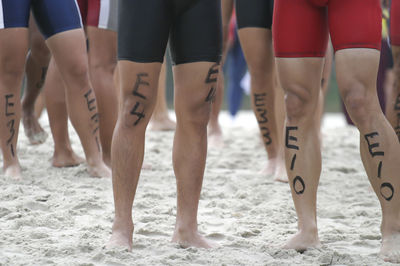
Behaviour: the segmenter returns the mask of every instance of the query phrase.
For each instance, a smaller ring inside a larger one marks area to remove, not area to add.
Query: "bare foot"
[[[211,123],[208,127],[208,146],[211,148],[223,148],[224,144],[222,131],[219,124],[211,125]]]
[[[106,246],[106,248],[127,248],[129,252],[130,251],[132,250],[133,240],[132,242],[133,226],[128,226],[128,228],[124,229],[116,229],[114,224],[112,232],[112,235],[109,241]]]
[[[22,115],[22,120],[25,134],[29,140],[30,144],[35,145],[41,144],[45,142],[48,136],[48,135],[40,125],[38,121],[38,120],[34,114],[28,114],[27,112],[23,112]]]
[[[276,164],[275,160],[277,159],[269,159],[264,169],[262,169],[259,173],[263,175],[270,176],[275,174],[276,170]]]
[[[172,240],[172,242],[179,244],[180,246],[184,248],[190,247],[203,248],[208,248],[206,249],[218,247],[217,246],[217,244],[209,240],[202,236],[196,231],[187,231],[183,230],[175,229]]]
[[[286,170],[285,163],[282,159],[276,159],[276,166],[274,174],[274,180],[280,182],[288,183],[288,178]]]
[[[55,152],[51,160],[52,160],[52,166],[60,168],[65,167],[73,167],[81,164],[86,161],[85,160],[77,155],[71,150],[70,151],[56,152],[58,153]]]
[[[317,229],[309,231],[306,232],[301,230],[297,233],[285,244],[283,248],[288,249],[294,249],[299,252],[303,252],[309,248],[317,248],[321,247],[321,246],[318,235]]]
[[[22,177],[21,170],[21,168],[18,162],[17,164],[11,165],[7,167],[4,168],[4,174],[7,178],[8,177],[12,178],[16,180],[20,180]]]
[[[149,129],[153,131],[174,131],[176,127],[176,123],[167,116],[161,119],[152,117],[151,122],[150,120],[150,125]]]
[[[141,169],[144,170],[151,170],[152,169],[152,165],[146,162],[143,162],[142,167]]]
[[[399,233],[392,235],[383,239],[382,242],[381,249],[379,255],[384,261],[394,263],[400,263],[400,233]]]
[[[100,178],[111,178],[111,171],[109,167],[107,167],[103,161],[99,161],[101,162],[90,164],[88,162],[88,170],[89,174],[93,177]]]

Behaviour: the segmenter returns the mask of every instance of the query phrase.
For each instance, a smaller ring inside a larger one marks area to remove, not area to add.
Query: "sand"
[[[222,117],[225,143],[223,149],[210,149],[199,210],[199,229],[206,237],[219,243],[219,248],[208,250],[192,248],[184,249],[170,242],[174,227],[176,208],[176,191],[175,180],[171,164],[172,132],[147,132],[145,161],[153,168],[142,172],[133,209],[135,227],[133,252],[115,249],[109,251],[104,247],[110,236],[113,216],[113,199],[110,179],[94,179],[89,177],[84,165],[73,168],[56,169],[50,166],[53,143],[51,136],[43,145],[31,146],[21,130],[18,150],[23,168],[23,181],[15,181],[0,175],[0,265],[262,265],[386,265],[377,255],[381,239],[379,229],[381,215],[378,201],[371,189],[359,157],[358,132],[353,128],[345,126],[342,117],[337,115],[328,115],[323,126],[323,168],[318,195],[318,221],[322,248],[310,250],[302,254],[280,248],[291,235],[296,232],[296,217],[288,184],[273,182],[271,177],[259,174],[266,161],[266,154],[261,143],[255,120],[249,112],[243,112],[236,123],[232,124],[225,113]],[[71,129],[73,148],[83,156],[77,136]],[[46,115],[40,119],[46,131],[50,132]]]

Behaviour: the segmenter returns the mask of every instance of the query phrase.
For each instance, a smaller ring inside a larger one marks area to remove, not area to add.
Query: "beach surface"
[[[322,248],[309,250],[301,254],[293,250],[280,249],[286,240],[297,231],[296,216],[288,184],[275,182],[272,177],[260,174],[268,159],[260,139],[255,119],[249,111],[240,113],[236,121],[232,122],[225,112],[221,117],[224,133],[224,147],[209,149],[206,169],[198,216],[199,229],[207,238],[215,241],[220,247],[210,250],[191,248],[184,249],[171,242],[176,212],[176,185],[172,165],[172,148],[173,132],[147,132],[145,163],[151,165],[151,169],[142,171],[133,208],[133,218],[135,226],[132,253],[122,249],[106,249],[105,245],[110,236],[114,210],[111,179],[98,179],[90,178],[84,165],[73,168],[52,168],[50,161],[53,151],[53,142],[51,135],[43,145],[30,146],[21,126],[19,138],[18,152],[23,170],[23,179],[19,181],[0,176],[0,265],[280,265],[393,265],[378,258],[381,239],[379,228],[381,217],[379,203],[368,181],[359,156],[359,134],[355,128],[346,126],[341,115],[326,114],[323,125],[323,165],[318,194],[318,224]],[[83,156],[78,137],[70,126],[71,140],[75,151]],[[40,120],[46,131],[51,134],[45,113]]]

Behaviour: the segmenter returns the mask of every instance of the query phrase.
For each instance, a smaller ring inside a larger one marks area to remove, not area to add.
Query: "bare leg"
[[[319,128],[321,128],[322,119],[324,111],[325,103],[325,99],[329,86],[331,76],[333,59],[333,48],[331,43],[329,40],[328,44],[327,51],[325,58],[325,62],[321,81],[321,89],[319,98],[318,109],[317,111],[319,116],[318,119],[320,123]],[[320,140],[322,143],[322,137],[320,133]]]
[[[318,114],[314,111],[317,107],[320,90],[322,71],[324,59],[320,58],[277,58],[277,65],[281,84],[285,91],[286,111],[286,133],[285,144],[286,148],[285,152],[286,166],[293,199],[298,219],[298,233],[288,241],[285,247],[286,248],[302,251],[310,247],[316,247],[320,245],[317,228],[316,211],[316,198],[317,190],[321,169],[321,159],[320,142],[318,141],[319,129]]]
[[[26,63],[26,69],[27,83],[22,100],[22,120],[24,128],[24,131],[30,143],[34,145],[43,143],[47,139],[48,135],[39,124],[38,119],[35,113],[35,104],[44,83],[50,58],[50,52],[47,47],[43,38],[36,25],[32,16],[31,15],[30,24],[30,37],[31,49],[28,55]]]
[[[107,246],[122,246],[131,249],[132,245],[133,224],[132,217],[132,208],[144,155],[145,133],[146,129],[156,103],[158,80],[161,67],[161,63],[150,63],[146,64],[127,61],[119,61],[118,66],[121,101],[119,108],[119,114],[112,143],[112,164],[113,186],[115,210],[115,215],[111,238]]]
[[[177,118],[177,126],[174,140],[173,155],[173,162],[177,183],[177,215],[174,235],[172,240],[183,246],[192,246],[204,248],[209,248],[214,245],[198,233],[197,226],[197,214],[206,160],[207,150],[207,124],[209,119],[211,106],[213,99],[209,97],[215,89],[220,65],[204,62],[195,63],[179,65],[174,68],[175,86],[175,107]]]
[[[64,85],[62,81],[61,76],[53,60],[51,60],[48,71],[44,87],[48,117],[53,138],[54,144],[54,153],[52,159],[52,165],[55,167],[70,167],[78,165],[84,162],[84,159],[75,154],[71,146],[68,131],[68,117]]]
[[[394,84],[393,88],[390,92],[392,97],[388,97],[386,108],[386,115],[388,120],[394,129],[400,142],[400,46],[396,46],[392,45],[392,50],[394,62]]]
[[[263,173],[267,175],[274,175],[278,166],[282,169],[283,159],[281,149],[282,146],[278,128],[278,123],[277,118],[283,117],[279,114],[274,113],[276,105],[282,104],[278,102],[275,104],[275,95],[277,88],[274,82],[274,66],[272,46],[272,35],[270,30],[259,28],[244,28],[239,30],[239,35],[244,54],[248,65],[251,76],[252,106],[257,119],[265,149],[266,149],[269,161]],[[277,181],[286,181],[285,176],[276,176]]]
[[[277,71],[274,71],[274,92],[275,96],[274,103],[274,111],[276,122],[277,133],[278,139],[276,140],[280,143],[277,144],[278,148],[278,153],[276,157],[277,158],[269,159],[269,161],[276,161],[272,164],[276,164],[274,175],[274,180],[281,182],[288,182],[288,176],[286,170],[285,160],[284,155],[285,152],[284,147],[284,132],[285,118],[284,93],[282,86],[280,84],[278,75]]]
[[[158,131],[168,131],[175,130],[176,124],[175,122],[171,120],[168,113],[168,109],[166,99],[166,63],[164,62],[161,69],[158,85],[159,86],[158,91],[157,102],[153,114],[151,118],[151,130]]]
[[[379,63],[379,51],[371,49],[347,49],[336,52],[336,70],[339,88],[344,102],[351,118],[360,131],[360,145],[361,157],[369,179],[373,188],[379,199],[382,209],[382,222],[381,226],[382,240],[382,245],[380,255],[386,260],[400,264],[400,181],[399,177],[400,167],[398,160],[400,157],[400,145],[392,128],[382,113],[376,93],[376,81]]]
[[[54,59],[59,69],[66,87],[67,108],[71,121],[79,136],[84,149],[90,175],[97,177],[107,177],[111,175],[109,168],[105,165],[102,159],[99,135],[99,117],[97,111],[97,107],[95,94],[93,90],[90,86],[88,71],[88,64],[85,41],[85,37],[82,29],[77,29],[60,33],[48,38],[47,43],[54,57]]]
[[[21,170],[17,154],[17,143],[21,113],[20,96],[20,89],[24,70],[25,58],[28,48],[28,30],[25,28],[13,28],[9,29],[0,29],[0,103],[2,107],[0,110],[0,135],[1,147],[3,155],[3,168],[5,175],[18,179],[21,177]]]
[[[212,105],[212,106],[208,128],[208,142],[210,147],[220,148],[223,147],[223,135],[221,127],[219,123],[219,115],[222,106],[224,94],[224,75],[223,70],[219,72],[218,80],[216,86],[215,102]],[[230,22],[233,10],[233,0],[225,0],[221,2],[222,16],[223,38],[223,51],[221,63],[221,70],[223,66],[229,49],[228,39]]]
[[[113,75],[116,63],[116,54],[117,50],[116,46],[117,40],[117,36],[116,32],[101,29],[89,26],[87,29],[87,34],[90,46],[89,53],[89,60],[91,79],[95,91],[98,108],[99,119],[100,137],[104,162],[109,166],[111,166],[111,144],[114,128],[117,120],[118,102],[116,91],[113,82]]]

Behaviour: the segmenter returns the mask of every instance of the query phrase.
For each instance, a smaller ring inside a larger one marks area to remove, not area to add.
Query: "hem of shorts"
[[[72,30],[78,29],[82,29],[82,27],[80,26],[74,25],[76,26],[71,26],[65,27],[58,29],[50,35],[46,36],[44,36],[46,40],[60,33],[61,33]]]
[[[301,52],[283,53],[277,53],[276,51],[275,57],[280,58],[307,58],[316,57],[320,58],[321,57],[325,57],[325,53],[307,52]]]
[[[178,61],[173,62],[173,65],[177,65],[190,63],[203,62],[208,62],[219,63],[221,60],[222,56],[218,55],[217,56],[213,55],[212,56],[208,55],[203,55],[205,56],[195,56],[181,60],[176,60]]]
[[[259,28],[263,29],[272,30],[272,25],[271,27],[256,25],[248,25],[244,26],[237,26],[238,30],[248,28]]]
[[[95,25],[87,24],[84,26],[89,26],[97,28],[102,30],[106,30],[110,31],[117,32],[117,29],[105,26]]]
[[[400,46],[400,36],[391,36],[390,39],[390,43],[391,45]]]
[[[8,26],[4,25],[1,27],[0,28],[0,29],[4,29],[15,28],[29,28],[29,25],[11,25],[13,26],[6,25]]]
[[[139,63],[163,63],[163,57],[161,60],[158,58],[138,58],[138,57],[118,56],[118,61],[129,61]]]
[[[379,51],[381,50],[381,46],[380,44],[378,45],[369,44],[361,43],[356,43],[352,44],[348,44],[336,47],[334,48],[335,52],[339,51],[337,50],[354,49],[374,49]]]

